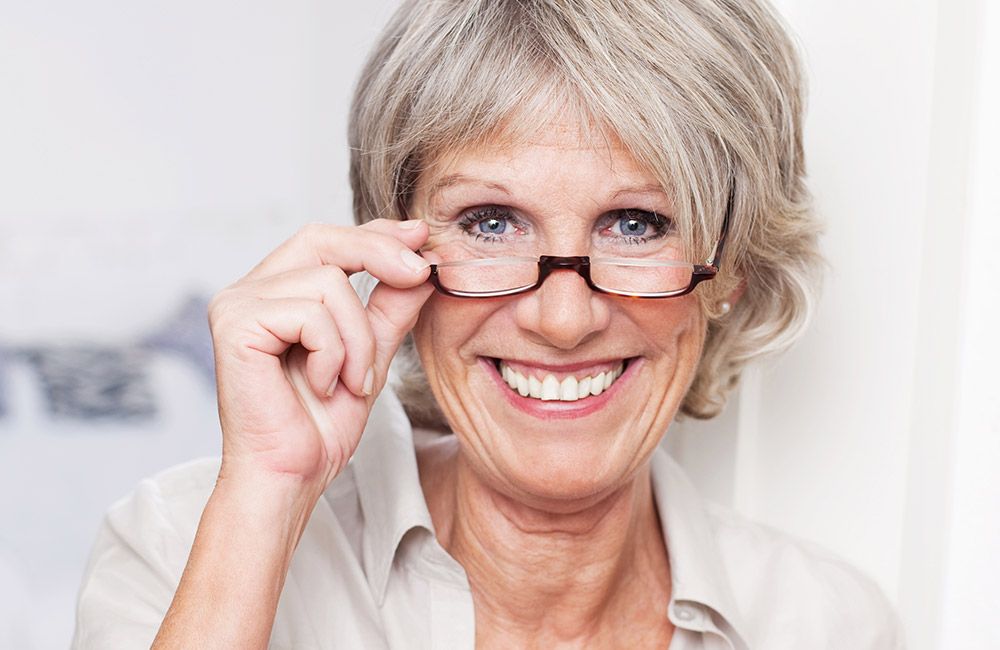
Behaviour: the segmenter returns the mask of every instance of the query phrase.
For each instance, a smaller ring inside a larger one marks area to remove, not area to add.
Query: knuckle
[[[393,316],[379,305],[370,303],[367,308],[372,319],[383,325],[380,329],[389,329],[393,331],[403,329],[407,324],[400,322],[399,318]]]
[[[304,308],[304,312],[303,316],[318,324],[323,324],[324,328],[332,327],[335,331],[336,327],[329,311],[323,303],[312,300],[308,300]]]
[[[303,326],[312,330],[320,343],[327,347],[332,347],[340,344],[341,334],[336,322],[326,306],[319,302],[311,301],[302,314]]]
[[[232,289],[226,288],[214,295],[208,304],[207,311],[208,320],[210,328],[214,330],[224,321],[233,308],[233,302]]]
[[[329,344],[324,346],[321,354],[323,354],[330,364],[336,368],[338,373],[343,366],[347,355],[345,348],[335,337]]]
[[[246,299],[235,299],[227,301],[214,311],[210,319],[210,330],[216,338],[238,337],[240,333],[248,329],[247,322],[252,316],[252,305]]]

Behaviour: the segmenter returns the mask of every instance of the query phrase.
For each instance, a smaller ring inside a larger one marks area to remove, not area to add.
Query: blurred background
[[[104,511],[146,475],[195,456],[220,452],[205,306],[209,298],[308,221],[350,222],[345,131],[349,98],[362,59],[397,2],[336,3],[301,0],[176,0],[171,3],[51,0],[0,3],[0,648],[66,648],[72,633],[75,597],[89,549]],[[836,551],[874,577],[899,609],[914,650],[1000,648],[1000,627],[990,624],[1000,609],[1000,519],[1000,399],[996,370],[1000,361],[1000,262],[994,251],[1000,226],[1000,6],[988,0],[780,0],[777,4],[800,42],[810,80],[807,151],[816,203],[827,224],[823,247],[832,265],[817,320],[801,346],[781,359],[752,370],[724,414],[711,423],[680,423],[663,443],[682,461],[707,497]]]

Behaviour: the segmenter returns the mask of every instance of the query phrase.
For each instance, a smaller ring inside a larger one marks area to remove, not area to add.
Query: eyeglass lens
[[[613,292],[631,294],[675,292],[687,288],[692,280],[694,266],[688,263],[669,261],[658,262],[619,260],[591,260],[589,266],[590,277],[593,284],[602,289]],[[470,264],[445,264],[438,267],[437,273],[441,285],[449,290],[466,293],[489,293],[509,291],[532,286],[538,282],[540,270],[538,261],[527,258],[480,260]]]

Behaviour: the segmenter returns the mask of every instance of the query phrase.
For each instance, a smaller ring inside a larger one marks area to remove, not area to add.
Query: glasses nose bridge
[[[583,279],[588,287],[593,288],[590,273],[590,261],[589,256],[552,256],[544,255],[539,257],[539,274],[536,288],[540,288],[552,271],[563,270],[575,272]]]

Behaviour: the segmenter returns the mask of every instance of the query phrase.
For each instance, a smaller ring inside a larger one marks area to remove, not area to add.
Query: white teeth
[[[564,378],[561,382],[551,373],[540,380],[534,376],[525,376],[501,361],[499,372],[507,385],[522,396],[548,401],[573,401],[599,395],[621,376],[624,370],[624,363],[620,363],[614,368],[605,372],[579,378],[571,375]]]
[[[578,392],[578,383],[575,377],[568,376],[561,382],[560,389],[560,401],[575,401],[579,399]]]
[[[552,374],[546,376],[542,383],[542,388],[541,399],[544,401],[560,400],[559,388],[560,384]]]
[[[533,376],[528,377],[529,387],[529,394],[531,398],[541,399],[542,393],[542,387],[541,383],[538,379]]]
[[[596,396],[600,395],[603,391],[605,387],[605,376],[603,372],[593,377],[591,384],[591,390],[590,388],[591,395]]]
[[[511,371],[516,377],[517,390],[520,395],[524,397],[529,396],[529,379],[519,373]]]
[[[550,401],[559,399],[559,381],[551,375],[545,375],[545,379],[542,380],[542,401]]]

